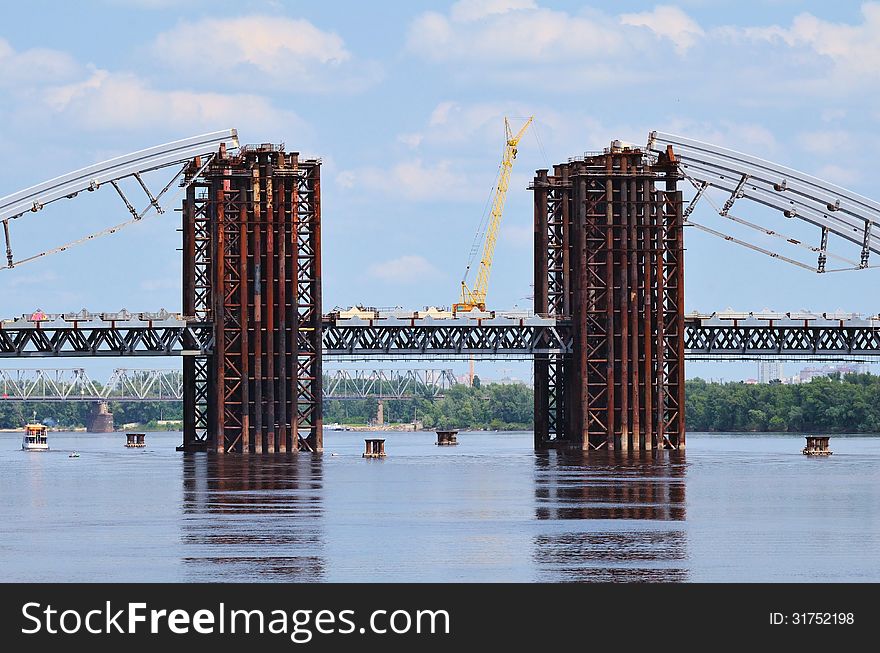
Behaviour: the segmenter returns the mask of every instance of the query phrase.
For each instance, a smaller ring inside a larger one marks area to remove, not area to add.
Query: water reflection
[[[183,468],[183,501],[182,534],[184,573],[189,580],[320,581],[325,575],[322,502],[323,474],[321,457],[308,455],[216,456],[198,454],[185,457]]]
[[[685,452],[593,452],[588,455],[550,451],[535,456],[535,516],[544,526],[534,540],[534,560],[540,581],[601,581],[678,582],[687,580],[687,540],[685,532]]]

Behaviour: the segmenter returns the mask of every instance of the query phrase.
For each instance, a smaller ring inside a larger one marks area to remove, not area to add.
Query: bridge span
[[[0,369],[0,402],[35,401],[39,402],[72,401],[97,402],[180,402],[183,398],[183,379],[180,369],[144,369],[116,368],[107,379],[94,379],[85,368],[18,368],[14,369]],[[395,400],[418,398],[438,399],[459,382],[452,369],[435,368],[431,369],[339,369],[324,373],[323,400],[355,400],[372,399]]]
[[[571,318],[528,317],[483,319],[358,319],[338,320],[327,314],[322,323],[322,356],[339,360],[506,359],[532,360],[538,355],[571,357],[574,348]],[[741,313],[685,314],[684,319],[684,356],[693,360],[761,360],[766,358],[816,360],[880,357],[880,316],[864,318],[858,314],[804,313]],[[214,339],[213,325],[169,314],[164,320],[147,320],[130,315],[127,319],[115,319],[116,314],[96,314],[93,319],[68,320],[60,314],[43,314],[39,321],[28,316],[0,322],[0,358],[40,358],[152,356],[207,356],[213,353]]]

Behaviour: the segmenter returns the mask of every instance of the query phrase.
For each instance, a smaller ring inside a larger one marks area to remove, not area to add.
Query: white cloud
[[[342,188],[351,189],[358,188],[418,201],[433,200],[472,200],[475,196],[472,181],[449,160],[440,161],[434,164],[425,164],[420,158],[401,162],[389,168],[368,167],[340,172],[335,179]]]
[[[777,45],[783,44],[794,50],[804,50],[815,54],[832,64],[835,79],[859,84],[866,77],[876,77],[880,72],[880,2],[867,2],[861,5],[862,22],[857,24],[837,23],[821,19],[809,13],[797,15],[788,27],[774,25],[763,27],[731,28],[727,31],[735,38],[766,42]]]
[[[763,125],[744,122],[735,122],[727,120],[702,121],[680,118],[658,127],[663,131],[682,135],[705,142],[751,154],[764,158],[769,158],[780,150],[780,146],[773,132]]]
[[[798,140],[802,149],[813,154],[826,155],[839,155],[844,152],[852,151],[857,145],[855,137],[849,132],[841,130],[822,130],[818,131],[805,132],[799,135]]]
[[[374,264],[368,268],[369,276],[389,282],[410,285],[429,280],[438,278],[442,276],[439,270],[423,257],[416,255],[405,255],[398,258]]]
[[[423,144],[440,146],[461,145],[473,145],[475,140],[489,147],[497,146],[499,156],[504,144],[503,120],[505,116],[511,117],[511,129],[518,129],[524,121],[524,116],[540,113],[542,123],[554,122],[556,112],[548,107],[537,108],[518,102],[494,102],[462,103],[454,101],[442,101],[432,110],[424,130],[420,132],[401,134],[397,139],[413,148]]]
[[[487,61],[510,64],[553,62],[607,64],[622,58],[636,60],[643,59],[646,53],[656,52],[658,38],[670,41],[681,53],[692,46],[703,33],[699,25],[679,8],[660,6],[652,12],[616,17],[597,10],[586,9],[576,14],[539,7],[533,2],[485,1],[453,6],[449,16],[435,12],[428,12],[419,16],[411,23],[408,35],[408,49],[433,61]]]
[[[50,284],[55,284],[59,279],[58,274],[51,270],[47,270],[37,273],[23,273],[17,276],[7,275],[12,277],[3,280],[3,287],[9,289],[30,286],[42,286]]]
[[[486,17],[523,9],[532,9],[536,8],[535,0],[459,0],[450,9],[451,18],[456,21],[467,22],[482,19]]]
[[[832,122],[841,121],[845,119],[847,115],[847,110],[838,108],[836,109],[824,109],[821,113],[821,118],[823,122]]]
[[[56,50],[44,48],[35,48],[17,52],[12,47],[6,40],[0,38],[0,85],[27,85],[53,83],[69,80],[81,73],[82,67],[68,53]]]
[[[100,130],[141,128],[145,129],[168,126],[204,129],[216,129],[234,126],[246,132],[247,125],[258,126],[261,131],[287,133],[294,127],[302,128],[302,121],[292,112],[277,109],[265,98],[255,95],[156,89],[135,75],[127,73],[112,73],[106,70],[94,70],[90,77],[79,82],[47,88],[43,93],[44,102],[53,111],[87,129]]]
[[[411,148],[417,148],[421,143],[423,139],[423,135],[418,133],[404,133],[397,136],[398,141]]]
[[[671,40],[680,54],[684,53],[706,34],[697,23],[678,7],[663,5],[655,7],[654,11],[620,15],[621,22],[626,25],[647,27],[658,36]]]
[[[449,122],[450,113],[455,109],[461,109],[457,103],[450,101],[442,102],[433,110],[429,119],[429,125],[434,125],[445,124]]]
[[[851,188],[860,182],[864,178],[858,170],[834,164],[827,164],[815,170],[813,174],[818,178],[823,179],[842,186]]]
[[[182,22],[173,28],[158,35],[152,46],[153,55],[168,66],[196,79],[207,73],[222,74],[224,83],[254,86],[255,77],[289,85],[290,92],[339,90],[350,91],[363,89],[378,80],[381,74],[377,64],[356,62],[338,34],[320,29],[306,19],[293,19],[280,16],[253,15],[230,18],[206,18],[191,22]]]
[[[200,0],[104,0],[105,3],[113,6],[127,8],[154,9],[164,9],[170,7],[179,7],[183,4],[198,4]]]

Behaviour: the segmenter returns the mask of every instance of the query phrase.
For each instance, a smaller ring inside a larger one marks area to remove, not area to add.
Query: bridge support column
[[[113,414],[109,408],[109,403],[105,401],[101,401],[94,404],[90,413],[87,426],[87,432],[92,433],[109,433],[114,431],[114,421]]]
[[[228,155],[223,148],[188,191],[183,210],[184,312],[214,324],[214,349],[209,357],[186,357],[184,367],[184,451],[205,450],[220,453],[267,453],[305,450],[319,452],[323,449],[322,435],[320,185],[320,163],[315,160],[300,161],[297,153],[286,153],[280,146],[264,145],[257,147],[246,146],[235,156]]]
[[[532,185],[535,201],[535,313],[571,318],[575,342],[571,357],[538,357],[535,361],[535,444],[537,449],[558,447],[591,450],[683,448],[685,443],[684,408],[684,360],[682,198],[677,188],[678,167],[671,149],[652,162],[640,150],[613,146],[602,153],[555,166],[552,174],[539,169]]]

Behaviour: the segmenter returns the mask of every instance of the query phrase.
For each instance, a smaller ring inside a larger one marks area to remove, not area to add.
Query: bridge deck
[[[530,359],[536,355],[566,356],[572,352],[570,321],[531,316],[527,318],[465,319],[425,319],[326,320],[323,326],[323,350],[326,357],[342,359],[409,359],[432,358]],[[880,323],[877,319],[808,317],[804,319],[756,319],[744,313],[742,318],[687,318],[684,325],[685,356],[697,360],[744,360],[770,358],[822,359],[880,357]],[[0,322],[0,358],[155,356],[206,355],[213,350],[213,326],[176,317],[162,320],[112,319],[82,321],[49,320],[31,321],[24,319]]]

